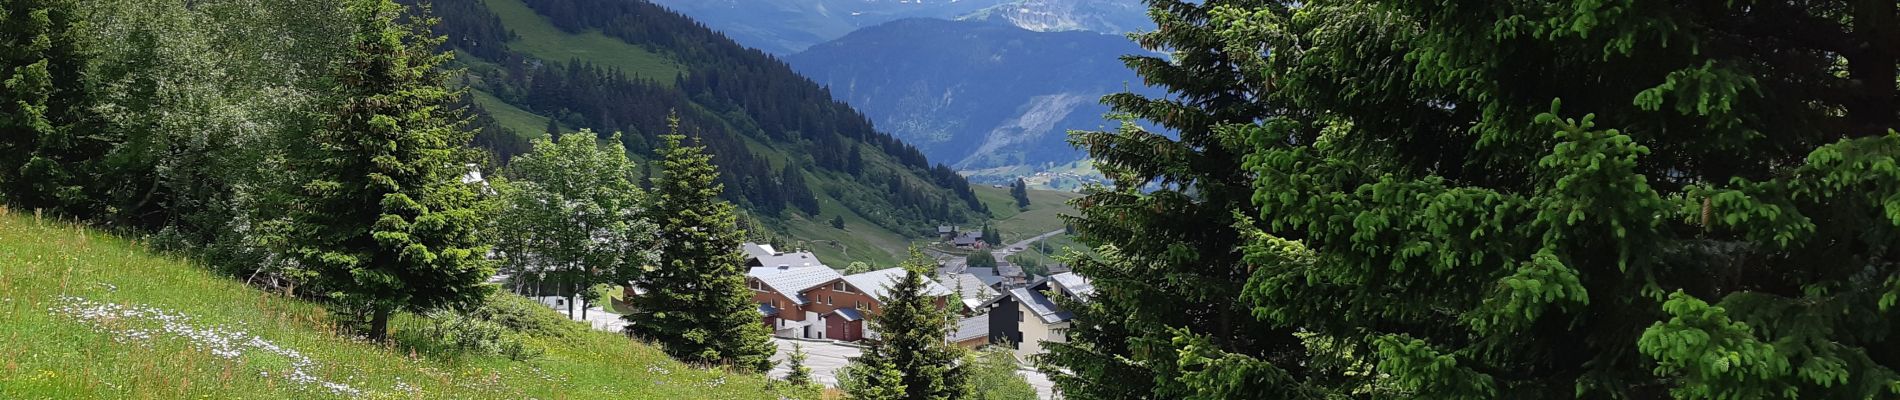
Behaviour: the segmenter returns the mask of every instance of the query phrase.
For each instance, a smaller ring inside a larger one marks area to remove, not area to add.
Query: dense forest
[[[645,2],[601,1],[538,1],[526,3],[560,28],[576,33],[598,31],[677,61],[685,71],[669,76],[650,76],[596,65],[583,60],[542,60],[499,46],[516,37],[480,0],[433,0],[432,12],[443,20],[436,32],[449,36],[448,46],[479,58],[472,63],[467,83],[512,105],[550,118],[553,133],[587,128],[604,135],[620,131],[627,148],[644,159],[652,158],[669,113],[678,113],[687,132],[709,148],[723,172],[719,181],[729,189],[725,197],[771,219],[790,208],[815,218],[819,210],[818,193],[824,193],[877,224],[898,232],[919,232],[937,222],[961,222],[985,219],[987,212],[961,176],[947,166],[931,164],[918,150],[874,129],[865,117],[829,96],[828,92],[767,54],[740,46],[688,18]],[[502,134],[484,134],[476,140],[504,161],[525,147]],[[806,174],[837,175],[839,179],[807,180]],[[787,159],[775,163],[768,154],[783,154]],[[486,125],[484,131],[501,131],[498,126]],[[542,132],[513,132],[520,137]]]

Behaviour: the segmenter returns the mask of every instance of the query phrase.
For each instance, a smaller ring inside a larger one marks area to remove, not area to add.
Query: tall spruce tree
[[[99,161],[117,144],[110,133],[94,129],[83,69],[87,66],[77,34],[78,17],[72,0],[0,0],[0,80],[0,157],[0,199],[21,208],[44,209],[79,218],[91,218],[101,211]]]
[[[810,217],[816,217],[820,211],[820,206],[814,194],[805,180],[802,169],[794,165],[787,165],[781,171],[780,184],[782,188],[781,192],[787,197],[788,202]]]
[[[451,73],[441,67],[453,56],[434,52],[443,39],[429,34],[433,18],[411,15],[409,25],[397,24],[404,8],[388,0],[358,0],[348,3],[354,51],[335,76],[341,98],[330,127],[312,133],[306,145],[293,149],[292,173],[300,177],[289,213],[292,224],[289,254],[316,277],[315,285],[346,310],[367,318],[369,338],[386,339],[390,318],[396,310],[419,311],[480,301],[493,289],[482,283],[494,273],[484,258],[487,249],[476,235],[484,217],[475,208],[481,200],[475,185],[461,181],[476,153],[464,146],[472,140],[472,132],[463,128],[461,110],[450,108],[460,93],[445,86]]]
[[[912,248],[909,259],[904,262],[905,276],[890,285],[886,299],[882,299],[883,308],[870,316],[871,330],[879,333],[860,357],[853,360],[847,375],[852,382],[843,385],[853,398],[877,399],[888,398],[920,400],[943,400],[963,398],[968,392],[965,366],[959,364],[960,350],[945,342],[956,318],[942,298],[926,293],[930,283],[926,278],[935,267],[935,262],[916,248]],[[902,395],[890,396],[892,390],[901,391]]]
[[[1077,272],[1096,273],[1097,301],[1079,307],[1075,342],[1056,346],[1055,364],[1077,368],[1056,380],[1072,398],[1118,398],[1112,390],[1138,390],[1136,397],[1213,398],[1257,397],[1490,398],[1886,398],[1900,395],[1900,348],[1893,343],[1894,298],[1900,298],[1900,206],[1900,114],[1896,113],[1895,1],[1827,1],[1792,3],[1423,2],[1344,0],[1311,2],[1208,4],[1198,24],[1181,25],[1162,17],[1160,32],[1189,32],[1216,45],[1240,79],[1196,82],[1201,87],[1244,93],[1265,106],[1254,120],[1196,122],[1244,160],[1252,201],[1234,206],[1239,243],[1224,243],[1248,282],[1233,298],[1265,343],[1297,343],[1280,351],[1249,351],[1213,326],[1174,326],[1167,360],[1131,353],[1146,363],[1086,364],[1076,360],[1116,360],[1114,343],[1153,335],[1106,321],[1151,319],[1114,268],[1078,265]],[[1107,251],[1093,265],[1141,266],[1139,253]],[[1090,197],[1077,227],[1089,238],[1093,214],[1115,212]],[[1155,373],[1148,391],[1101,378]]]
[[[668,145],[662,150],[664,174],[656,181],[656,204],[651,208],[652,218],[660,224],[661,255],[659,267],[645,272],[634,282],[647,293],[634,299],[637,311],[627,316],[629,334],[660,343],[672,357],[691,362],[724,364],[761,372],[770,368],[774,346],[769,340],[769,328],[759,322],[760,317],[745,283],[744,255],[739,250],[744,233],[737,229],[734,205],[718,198],[724,187],[716,182],[719,173],[703,147],[684,145],[685,136],[678,134],[678,117],[668,119],[672,133],[663,137]]]
[[[1287,328],[1272,326],[1251,317],[1251,307],[1237,301],[1248,272],[1237,249],[1244,241],[1234,211],[1251,209],[1252,186],[1242,161],[1246,143],[1216,130],[1217,125],[1247,123],[1270,115],[1277,110],[1243,84],[1248,78],[1210,22],[1210,10],[1226,6],[1263,6],[1271,2],[1258,0],[1148,0],[1159,29],[1134,35],[1139,45],[1171,56],[1132,55],[1123,60],[1148,83],[1170,91],[1165,99],[1124,92],[1103,99],[1115,112],[1145,120],[1176,135],[1153,132],[1129,120],[1116,131],[1078,132],[1070,141],[1088,151],[1113,187],[1091,186],[1076,201],[1080,213],[1068,220],[1080,241],[1096,249],[1095,255],[1073,261],[1074,272],[1091,278],[1098,290],[1093,305],[1067,304],[1077,314],[1067,343],[1049,343],[1044,370],[1070,399],[1178,399],[1194,392],[1179,380],[1186,368],[1177,362],[1173,329],[1188,329],[1210,338],[1209,343],[1226,352],[1279,361],[1297,370],[1303,350]],[[1259,398],[1298,398],[1297,394],[1279,390],[1245,394]]]
[[[1017,178],[1011,185],[1010,192],[1015,201],[1018,208],[1027,208],[1031,203],[1028,193],[1026,180],[1022,178]]]

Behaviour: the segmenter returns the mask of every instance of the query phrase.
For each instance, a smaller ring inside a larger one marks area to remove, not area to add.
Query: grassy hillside
[[[1081,196],[1077,193],[1060,191],[1030,190],[1029,195],[1031,202],[1030,206],[1024,209],[1017,208],[1014,199],[1007,188],[997,188],[990,186],[980,186],[975,188],[977,194],[990,209],[995,218],[994,225],[1005,242],[1013,242],[1064,228],[1064,222],[1059,216],[1076,214],[1076,209],[1067,202]]]
[[[561,30],[536,13],[519,0],[483,0],[486,4],[518,38],[508,44],[509,48],[540,59],[564,62],[571,59],[578,59],[619,69],[631,74],[654,78],[663,84],[671,84],[672,78],[685,68],[666,57],[597,32],[589,32],[582,34],[571,34]]]
[[[424,356],[397,346],[371,344],[335,335],[330,315],[320,305],[259,291],[174,258],[152,254],[145,244],[0,210],[0,399],[133,398],[539,398],[776,399],[763,391],[763,377],[691,369],[655,350],[615,334],[582,329],[532,340],[548,350],[541,358],[519,362],[496,356]],[[396,335],[415,329],[421,318],[405,314],[395,324]]]

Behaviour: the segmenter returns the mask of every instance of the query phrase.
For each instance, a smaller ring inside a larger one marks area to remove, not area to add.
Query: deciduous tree
[[[553,274],[571,297],[569,315],[584,294],[582,289],[599,284],[627,284],[657,259],[656,225],[645,218],[645,195],[634,183],[637,172],[617,137],[602,142],[590,131],[585,129],[576,134],[564,135],[557,140],[536,139],[532,152],[518,157],[510,167],[512,179],[503,194],[504,207],[495,231],[506,257],[521,270],[514,274],[519,280],[527,274]]]

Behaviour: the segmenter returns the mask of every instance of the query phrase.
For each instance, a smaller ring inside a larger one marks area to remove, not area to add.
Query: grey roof
[[[979,276],[967,273],[961,274],[950,274],[939,278],[941,284],[958,293],[966,307],[975,307],[1000,294],[989,286]]]
[[[1004,262],[999,262],[996,269],[998,274],[1004,276],[1013,276],[1026,277],[1027,275],[1021,267],[1012,263]]]
[[[787,266],[796,269],[801,268],[824,267],[829,269],[826,265],[819,261],[815,254],[808,252],[795,252],[791,253],[777,253],[761,257],[754,257],[758,262],[758,266],[767,267]]]
[[[878,300],[883,301],[888,293],[889,287],[894,285],[906,275],[904,268],[889,268],[881,270],[846,276],[842,278],[851,285]],[[927,279],[927,285],[924,292],[926,296],[943,296],[951,294],[951,290],[931,279]]]
[[[939,234],[949,233],[953,233],[957,230],[955,226],[947,225],[941,225],[937,229]]]
[[[992,285],[1002,282],[1002,278],[997,272],[996,268],[980,267],[969,267],[965,269],[965,273],[971,274],[976,276],[988,285]]]
[[[773,256],[778,253],[771,245],[765,244],[751,243],[742,243],[742,250],[749,258],[756,259]]]
[[[985,337],[989,334],[989,327],[990,315],[986,313],[963,319],[958,321],[954,331],[950,333],[949,340],[953,342],[960,342]]]
[[[810,303],[801,292],[842,277],[836,271],[829,268],[801,268],[779,269],[775,267],[755,267],[750,269],[747,275],[758,279],[774,290],[790,298],[800,304]]]
[[[1010,291],[1010,295],[1020,301],[1032,313],[1036,315],[1046,324],[1052,324],[1067,321],[1073,317],[1072,313],[1062,309],[1042,293],[1028,288],[1018,288]]]
[[[832,313],[844,318],[848,321],[852,321],[863,320],[862,315],[854,308],[837,308]]]
[[[1059,285],[1067,292],[1074,296],[1081,298],[1089,298],[1094,292],[1094,287],[1091,282],[1086,278],[1071,272],[1065,272],[1050,276],[1049,281]]]

